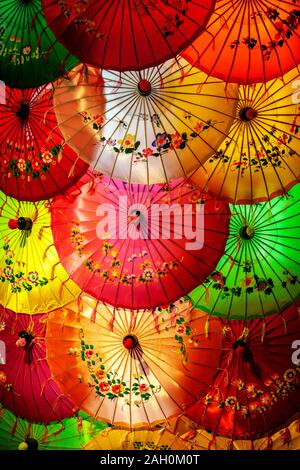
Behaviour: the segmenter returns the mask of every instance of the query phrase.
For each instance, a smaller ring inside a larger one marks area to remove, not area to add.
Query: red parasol
[[[0,339],[6,345],[6,365],[0,365],[0,401],[2,405],[10,410],[18,416],[34,422],[42,422],[47,423],[60,420],[73,415],[77,409],[69,399],[64,395],[52,378],[46,359],[45,337],[46,331],[46,315],[37,315],[33,317],[23,314],[17,314],[0,306]]]
[[[88,167],[65,142],[63,137],[58,128],[55,114],[53,110],[52,92],[53,94],[52,84],[25,90],[4,87],[2,91],[2,98],[0,102],[0,124],[1,128],[0,145],[0,187],[6,194],[21,200],[35,201],[49,198],[65,190],[73,184],[87,171]]]
[[[70,190],[67,196],[57,197],[51,206],[52,226],[55,244],[61,261],[72,279],[86,292],[100,300],[114,306],[136,309],[151,308],[170,303],[189,292],[213,270],[223,251],[227,236],[229,219],[228,205],[207,198],[188,184],[176,181],[169,185],[129,185],[103,176],[96,179],[93,186],[89,183],[82,186],[80,192]]]
[[[86,1],[70,0],[61,1],[51,0],[43,0],[42,4],[47,22],[57,38],[71,51],[84,62],[107,69],[122,70],[139,70],[159,64],[173,57],[190,44],[203,30],[214,8],[215,0],[155,0],[144,0],[140,1],[132,0],[93,0]]]
[[[299,388],[300,384],[299,366],[293,362],[293,343],[300,338],[300,319],[297,306],[293,305],[282,314],[270,316],[264,320],[240,321],[223,322],[223,343],[219,366],[208,392],[187,414],[203,428],[212,433],[212,443],[216,434],[233,439],[255,439],[265,435],[269,436],[275,431],[286,424],[299,410],[300,402]]]

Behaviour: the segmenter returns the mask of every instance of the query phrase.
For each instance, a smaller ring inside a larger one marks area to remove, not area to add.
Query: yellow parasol
[[[266,201],[289,191],[293,185],[300,181],[300,140],[299,136],[300,114],[300,78],[298,70],[294,69],[284,76],[282,80],[278,79],[263,83],[239,87],[239,101],[233,123],[227,137],[218,149],[207,161],[204,166],[194,173],[192,180],[203,189],[207,189],[219,198],[238,204]]]
[[[109,429],[99,433],[85,446],[85,450],[152,450],[150,451],[159,450],[188,450],[192,447],[190,443],[183,440],[178,436],[165,429],[155,430],[145,430],[129,431],[117,429]]]
[[[45,313],[70,301],[80,294],[80,290],[67,274],[61,265],[54,244],[50,224],[49,203],[43,201],[35,203],[27,202],[21,202],[6,196],[0,192],[0,301],[3,306],[18,313],[26,313],[30,314]]]

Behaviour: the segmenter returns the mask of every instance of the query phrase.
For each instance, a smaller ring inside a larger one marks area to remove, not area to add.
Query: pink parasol
[[[0,403],[20,417],[35,422],[49,423],[73,416],[77,410],[69,399],[63,394],[53,379],[46,360],[45,338],[46,330],[46,315],[37,315],[33,317],[23,314],[17,314],[0,306],[0,339],[6,345],[6,364],[0,364]]]
[[[85,292],[102,301],[114,306],[135,309],[153,308],[168,304],[190,292],[192,288],[201,283],[214,268],[223,252],[227,236],[229,219],[228,204],[210,199],[188,184],[176,181],[169,185],[130,185],[100,175],[94,182],[83,185],[80,190],[70,190],[67,195],[55,198],[51,206],[52,226],[54,240],[61,262],[71,277]]]

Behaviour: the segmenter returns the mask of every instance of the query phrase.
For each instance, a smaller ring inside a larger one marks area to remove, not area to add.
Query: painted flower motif
[[[98,126],[102,126],[103,125],[105,120],[104,116],[101,116],[97,114],[98,115],[94,115],[93,118],[93,119]]]
[[[95,352],[91,349],[87,349],[85,352],[85,355],[88,359],[92,357],[94,353]]]
[[[176,332],[180,335],[181,335],[185,334],[186,329],[185,326],[181,325],[177,325],[176,330]]]
[[[95,271],[100,272],[103,268],[103,264],[101,262],[95,261],[93,263],[93,271]]]
[[[0,332],[5,330],[6,326],[5,322],[3,321],[4,322],[0,322]]]
[[[43,164],[43,161],[41,159],[37,158],[35,158],[31,163],[31,164],[33,171],[37,171],[40,170]]]
[[[162,148],[168,144],[170,143],[169,137],[167,133],[165,132],[161,133],[157,133],[155,141],[152,144],[153,147]]]
[[[99,387],[99,388],[102,393],[107,392],[109,391],[110,387],[110,386],[107,382],[103,381],[104,382],[100,382]]]
[[[170,147],[175,149],[179,149],[181,144],[183,143],[183,139],[181,135],[177,132],[174,134],[172,134],[170,135],[171,139],[171,145]]]
[[[39,277],[39,276],[38,272],[34,271],[35,272],[31,271],[33,272],[29,272],[28,277],[28,281],[32,283],[36,283],[38,281]]]
[[[20,172],[24,172],[26,168],[26,161],[23,159],[19,159],[17,163],[17,168],[18,168]]]
[[[236,386],[238,389],[240,391],[245,389],[245,384],[242,379],[237,379],[236,382]]]
[[[124,390],[124,386],[121,384],[117,384],[113,385],[111,389],[113,394],[118,395]]]
[[[110,278],[115,279],[120,279],[121,275],[121,270],[116,268],[112,268],[109,272],[109,274]]]
[[[293,382],[295,380],[297,373],[294,369],[290,369],[286,370],[283,376],[285,380],[285,381],[289,382]]]
[[[133,148],[135,143],[135,136],[130,134],[127,134],[124,139],[124,140],[122,139],[118,140],[118,144],[122,146],[122,148],[126,149],[129,148]]]
[[[261,403],[264,407],[268,407],[272,405],[273,401],[271,394],[267,393],[265,393],[260,397]]]
[[[267,387],[269,387],[273,385],[274,384],[273,380],[269,379],[267,379],[264,381],[264,385]]]
[[[45,163],[47,165],[52,163],[54,158],[51,152],[47,151],[42,154],[42,159],[43,163]]]
[[[194,131],[199,134],[202,130],[204,126],[204,123],[203,123],[199,121],[198,121],[194,127]]]
[[[13,274],[13,269],[9,266],[8,266],[4,268],[4,274],[6,278],[10,278]]]
[[[225,401],[225,405],[230,407],[233,408],[237,405],[237,401],[236,397],[232,396],[228,397],[227,397]]]
[[[143,272],[142,275],[143,279],[150,281],[154,278],[154,270],[150,268],[146,268]]]
[[[276,21],[274,22],[274,26],[276,29],[277,33],[276,33],[274,38],[276,42],[277,41],[282,40],[283,36],[284,38],[288,29],[288,27],[280,20],[281,21]]]
[[[261,291],[266,289],[267,287],[267,283],[266,281],[261,279],[262,280],[258,280],[257,285],[258,290]]]
[[[256,391],[256,385],[252,383],[248,384],[247,383],[246,390],[249,395],[255,395]]]
[[[7,379],[7,375],[4,373],[6,372],[0,371],[0,383],[5,384]]]
[[[114,246],[112,244],[108,242],[104,242],[102,246],[102,251],[104,254],[108,254],[109,250]]]
[[[274,382],[278,382],[276,381],[280,380],[280,375],[278,373],[274,373],[271,377],[271,378]]]
[[[99,369],[95,374],[98,380],[102,380],[105,376],[106,375],[105,370],[101,369]]]
[[[253,277],[249,276],[246,276],[246,277],[242,282],[243,287],[247,288],[248,287],[252,284],[253,280]]]
[[[22,54],[26,56],[29,56],[32,50],[31,46],[29,45],[27,45],[23,47],[22,50]]]
[[[143,270],[152,266],[152,261],[150,259],[146,259],[143,261],[144,262],[140,264],[140,269]]]
[[[144,393],[148,391],[149,389],[148,385],[146,384],[140,384],[138,388],[141,393]]]
[[[254,413],[258,411],[260,408],[260,403],[257,401],[253,401],[249,403],[249,411]]]
[[[224,283],[225,283],[223,274],[220,272],[216,272],[212,274],[212,280],[218,284],[220,285],[224,285]]]
[[[13,251],[11,250],[7,250],[5,254],[7,258],[10,258],[11,259],[15,257],[15,255]]]
[[[116,145],[116,139],[109,138],[106,142],[107,145],[113,147]]]
[[[10,163],[10,159],[5,156],[3,156],[0,161],[2,166],[5,168],[9,168],[8,167]]]
[[[152,156],[153,152],[154,151],[150,148],[146,148],[142,150],[142,153],[143,157],[147,158],[148,157]]]

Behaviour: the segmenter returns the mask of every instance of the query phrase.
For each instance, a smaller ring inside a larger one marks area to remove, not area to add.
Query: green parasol
[[[0,21],[0,77],[9,87],[26,88],[35,87],[52,81],[65,72],[73,68],[78,62],[76,58],[70,55],[66,49],[58,42],[49,28],[44,17],[40,0],[1,0]]]
[[[75,418],[69,418],[57,423],[52,423],[47,426],[40,424],[32,424],[25,420],[17,418],[15,415],[6,409],[0,408],[0,450],[77,450],[81,449],[97,434],[102,430],[108,426],[104,421],[95,421],[82,411]]]
[[[231,206],[230,234],[225,248],[225,252],[218,264],[215,271],[199,286],[190,294],[194,306],[212,314],[230,319],[247,319],[261,317],[284,310],[300,296],[300,264],[299,260],[300,248],[298,241],[299,237],[300,215],[300,184],[298,184],[284,197],[277,197],[269,202],[252,205],[239,205]]]

